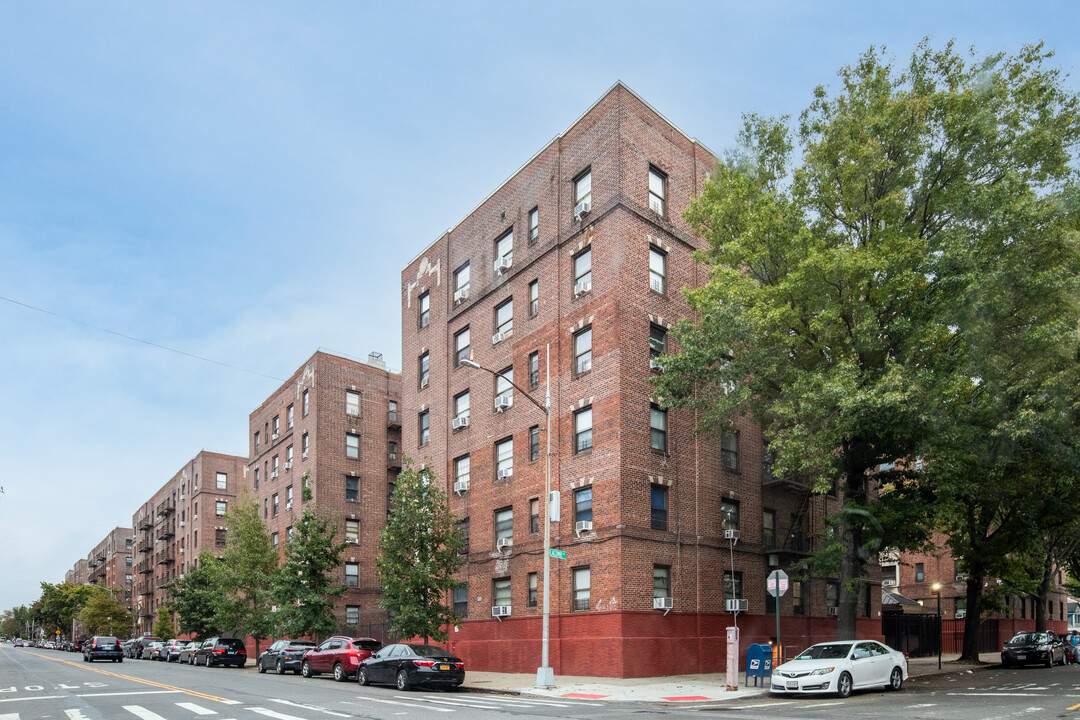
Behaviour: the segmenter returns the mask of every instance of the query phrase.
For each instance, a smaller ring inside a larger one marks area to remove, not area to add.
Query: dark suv
[[[91,662],[97,659],[106,659],[115,662],[123,662],[124,654],[120,642],[116,637],[108,636],[94,636],[83,643],[83,658],[84,662]]]
[[[247,656],[244,640],[214,637],[204,641],[194,655],[194,664],[209,667],[216,665],[231,665],[242,668],[246,663]]]

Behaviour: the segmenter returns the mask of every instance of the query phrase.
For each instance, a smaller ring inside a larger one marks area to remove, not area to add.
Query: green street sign
[[[567,555],[566,551],[551,548],[549,550],[549,554],[552,558],[561,559],[566,559]]]

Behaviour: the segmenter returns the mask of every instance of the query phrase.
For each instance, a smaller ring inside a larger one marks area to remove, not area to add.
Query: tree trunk
[[[853,589],[861,576],[862,562],[857,551],[861,544],[861,530],[856,527],[849,527],[845,520],[841,534],[843,546],[839,579],[839,602],[838,609],[837,640],[854,640],[857,636],[857,620],[858,598]]]
[[[1047,619],[1047,607],[1045,597],[1046,591],[1040,584],[1040,594],[1034,597],[1034,609],[1035,631],[1046,631]]]
[[[979,644],[981,613],[979,607],[981,597],[983,577],[980,569],[970,568],[966,588],[967,608],[965,620],[963,646],[960,661],[979,663]]]

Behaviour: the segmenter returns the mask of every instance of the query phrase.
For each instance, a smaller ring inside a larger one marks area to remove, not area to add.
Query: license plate
[[[441,664],[443,665],[439,665],[438,669],[441,670],[450,670],[450,665],[446,664]]]
[[[786,685],[787,689],[798,689],[798,682],[796,681],[787,681]]]
[[[227,654],[231,655],[235,654],[235,651],[228,651]]]
[[[1026,655],[1024,654],[1019,654],[1016,656],[1018,660],[1024,660],[1026,659]]]

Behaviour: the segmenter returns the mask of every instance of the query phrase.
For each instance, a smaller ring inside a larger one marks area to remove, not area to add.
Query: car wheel
[[[1048,658],[1046,662],[1046,667],[1051,668],[1054,666],[1054,659],[1052,651],[1048,653]]]
[[[335,681],[339,682],[343,682],[348,678],[341,663],[335,663],[333,670],[333,677]]]
[[[281,675],[285,675],[285,668],[282,660],[279,659],[276,664],[275,669],[276,674]]]
[[[205,658],[205,667],[210,669],[211,665],[211,659],[209,654],[207,654]]]
[[[405,691],[409,689],[410,685],[407,672],[405,670],[401,670],[397,673],[396,680],[396,686],[399,691]]]
[[[301,675],[306,678],[310,678],[314,675],[311,670],[310,665],[307,661],[303,661],[301,668]]]
[[[840,676],[837,682],[837,696],[841,698],[845,698],[849,697],[852,691],[852,678],[847,672],[843,672]]]
[[[261,659],[257,663],[257,668],[259,673],[261,674],[265,674],[267,669],[266,668],[263,663]]]
[[[903,680],[903,674],[901,668],[898,667],[894,667],[890,675],[889,685],[889,689],[893,691],[898,691],[902,688]]]
[[[357,673],[358,685],[365,686],[369,685],[366,669],[364,668],[360,668]]]

